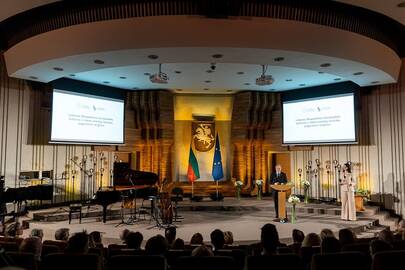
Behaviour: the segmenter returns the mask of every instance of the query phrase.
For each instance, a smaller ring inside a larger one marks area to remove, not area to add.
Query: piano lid
[[[145,186],[145,187],[154,185],[158,182],[159,178],[157,174],[151,172],[139,171],[130,169],[129,163],[123,162],[115,162],[113,172],[113,183],[115,187],[124,186],[128,187],[131,186]]]

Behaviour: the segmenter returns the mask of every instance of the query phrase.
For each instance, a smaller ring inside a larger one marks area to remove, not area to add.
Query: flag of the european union
[[[222,162],[220,146],[219,137],[217,133],[216,137],[215,150],[214,157],[213,161],[212,174],[214,181],[217,181],[223,178],[224,177],[223,172]]]

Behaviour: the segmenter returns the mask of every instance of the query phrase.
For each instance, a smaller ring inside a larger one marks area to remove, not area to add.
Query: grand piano
[[[127,196],[141,197],[145,197],[156,193],[157,189],[155,186],[158,181],[158,175],[154,173],[150,172],[139,171],[130,169],[129,163],[121,162],[115,162],[113,170],[113,187],[106,189],[102,189],[96,192],[96,194],[94,202],[102,206],[103,208],[103,223],[107,222],[106,221],[107,211],[107,207],[111,204],[121,201],[124,194]]]

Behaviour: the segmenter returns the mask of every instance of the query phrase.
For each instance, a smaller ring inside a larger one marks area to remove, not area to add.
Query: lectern
[[[287,184],[274,184],[269,186],[273,189],[278,191],[278,210],[280,221],[285,220],[286,218],[286,199],[287,195],[285,194],[291,190],[292,186]]]

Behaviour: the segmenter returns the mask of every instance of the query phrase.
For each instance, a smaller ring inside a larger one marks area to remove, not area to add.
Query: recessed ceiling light
[[[277,89],[272,88],[268,90],[272,91],[275,91]]]
[[[244,85],[250,85],[250,83],[244,83]]]
[[[279,62],[284,61],[285,58],[283,57],[277,57],[273,59],[275,62]]]
[[[358,75],[362,75],[364,73],[362,72],[356,72],[352,74],[356,76]]]
[[[123,76],[118,77],[121,79],[127,79],[127,77]]]
[[[240,71],[236,73],[238,74],[236,75],[243,75],[245,73],[241,71]]]
[[[140,88],[136,87],[131,88],[134,90],[138,90]]]
[[[206,70],[207,73],[213,73],[215,71],[211,70]]]
[[[54,67],[53,70],[58,71],[63,71],[64,69],[60,67]]]
[[[324,63],[319,66],[321,67],[329,67],[332,65],[329,63]]]
[[[106,63],[102,60],[97,59],[93,61],[95,62],[93,63],[98,64],[102,64]]]
[[[223,57],[223,55],[221,54],[214,54],[213,53],[212,58],[218,59]]]
[[[324,74],[324,72],[320,71],[319,70],[318,74]]]
[[[209,88],[205,88],[202,90],[209,90]]]
[[[300,87],[307,85],[305,84],[299,84],[299,86],[302,86]]]
[[[39,77],[33,76],[29,76],[30,79],[37,80],[38,78]]]
[[[146,76],[150,76],[151,74],[147,72],[143,74]]]
[[[375,81],[371,82],[371,84],[377,84],[381,82],[379,81]]]
[[[155,60],[159,58],[159,56],[157,55],[148,55],[147,57],[152,60]]]
[[[180,89],[176,89],[176,91],[179,91],[180,92],[184,90]]]
[[[71,77],[75,77],[77,75],[73,74],[68,75]]]
[[[111,82],[107,81],[103,81],[104,84],[109,84]]]
[[[335,78],[334,81],[340,81],[342,79],[340,78]]]
[[[284,81],[289,82],[294,81],[291,79],[287,79]]]
[[[177,74],[181,74],[182,72],[183,71],[176,70],[175,73]]]
[[[404,8],[405,6],[405,1],[399,3],[398,2],[397,7],[402,8]]]
[[[203,82],[207,83],[211,83],[211,81],[209,80],[207,80]]]
[[[232,92],[234,90],[228,90],[225,92]]]

